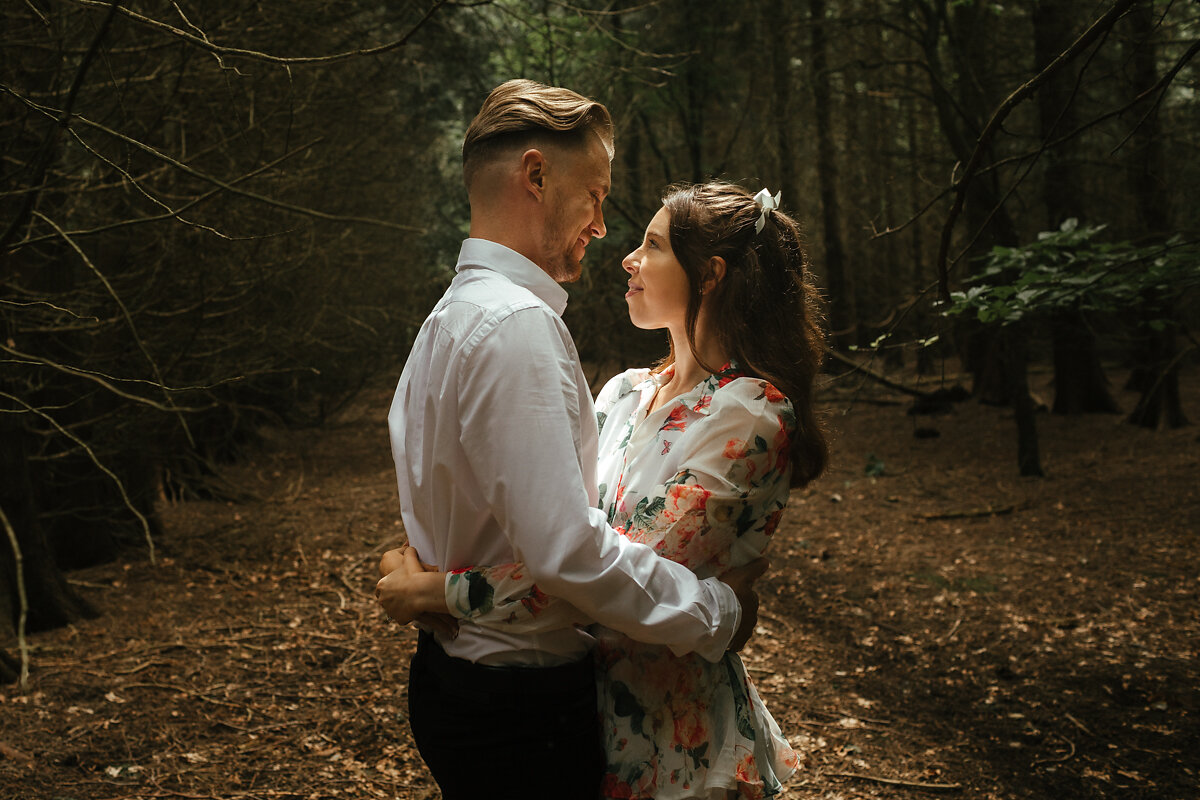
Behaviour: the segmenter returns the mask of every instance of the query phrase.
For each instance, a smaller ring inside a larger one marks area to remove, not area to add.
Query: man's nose
[[[606,227],[604,222],[602,209],[598,208],[591,224],[591,231],[594,238],[603,238],[606,234]]]

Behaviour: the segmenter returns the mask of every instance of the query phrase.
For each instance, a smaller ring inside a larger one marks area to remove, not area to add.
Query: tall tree
[[[1046,211],[1046,230],[1056,230],[1067,218],[1083,219],[1085,215],[1083,183],[1078,173],[1078,159],[1072,156],[1074,140],[1065,138],[1078,127],[1082,70],[1062,70],[1050,76],[1035,97],[1043,147],[1043,200]],[[1096,348],[1096,338],[1082,310],[1077,306],[1056,311],[1051,319],[1055,393],[1052,410],[1061,414],[1096,412],[1114,413],[1118,411]],[[1036,68],[1043,69],[1068,48],[1078,35],[1076,6],[1066,0],[1039,0],[1032,8]],[[1056,146],[1054,140],[1061,137],[1067,140]]]
[[[855,305],[854,287],[847,267],[841,229],[842,219],[839,203],[839,158],[834,139],[834,122],[832,112],[831,87],[832,75],[829,65],[829,45],[827,9],[825,0],[810,0],[809,17],[810,77],[813,97],[814,131],[817,144],[816,166],[821,215],[821,240],[823,244],[823,258],[830,303],[830,322],[834,347],[844,347],[853,342],[858,314]]]

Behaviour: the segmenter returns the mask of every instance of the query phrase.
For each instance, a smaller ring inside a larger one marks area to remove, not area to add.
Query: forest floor
[[[1012,412],[967,401],[939,417],[907,417],[907,398],[844,380],[827,394],[834,459],[828,475],[793,495],[774,545],[757,634],[743,655],[764,699],[803,758],[802,770],[788,784],[787,798],[1200,798],[1200,426],[1156,433],[1131,427],[1120,416],[1038,417],[1045,479],[1017,477]],[[165,503],[156,565],[143,556],[70,574],[71,580],[102,616],[33,637],[29,688],[0,687],[0,797],[21,800],[125,798],[438,798],[410,740],[405,719],[407,662],[415,646],[415,630],[388,624],[371,598],[378,554],[403,541],[384,422],[390,387],[366,392],[323,430],[266,432],[249,459],[224,474],[243,501]],[[1200,377],[1194,368],[1183,378],[1188,417],[1200,424]],[[917,425],[939,430],[937,438],[914,438]],[[1047,374],[1035,372],[1034,383],[1050,398]]]

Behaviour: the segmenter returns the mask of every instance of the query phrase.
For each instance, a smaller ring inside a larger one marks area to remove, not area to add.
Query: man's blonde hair
[[[519,145],[526,147],[540,140],[573,146],[585,145],[588,132],[595,133],[600,139],[610,159],[613,155],[613,126],[610,114],[603,104],[588,99],[569,89],[547,86],[530,80],[514,79],[501,84],[491,92],[467,130],[462,149],[464,177],[468,190],[479,167],[490,162],[502,152]]]

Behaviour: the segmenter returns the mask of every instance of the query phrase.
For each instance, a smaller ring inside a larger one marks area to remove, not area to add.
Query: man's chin
[[[571,283],[579,280],[582,273],[582,262],[571,253],[562,258],[556,266],[555,280],[560,283]]]

